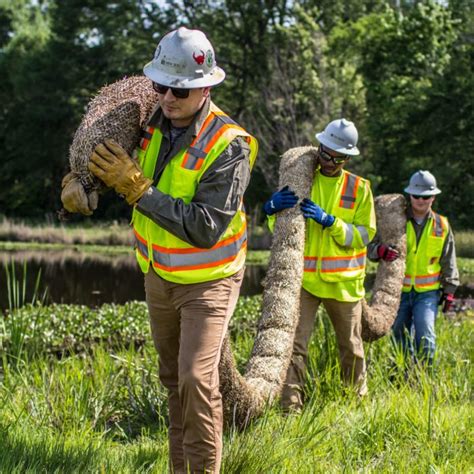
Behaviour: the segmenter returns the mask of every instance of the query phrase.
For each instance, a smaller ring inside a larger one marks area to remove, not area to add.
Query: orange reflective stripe
[[[411,285],[411,275],[407,274],[405,274],[403,282],[403,286],[406,287],[410,287]]]
[[[189,146],[190,149],[194,148],[194,147],[200,138],[208,128],[211,123],[215,118],[215,114],[214,113],[210,113],[202,125],[201,128],[196,136]],[[188,162],[189,154],[189,150],[188,150],[183,159],[182,165],[180,165],[184,168],[188,168],[187,164]],[[195,168],[190,168],[193,169]]]
[[[135,237],[136,248],[142,257],[146,259],[147,260],[149,260],[148,249],[148,245],[146,240],[141,236],[138,233],[135,229],[133,229]]]
[[[226,124],[219,129],[208,143],[204,149],[205,152],[208,153],[210,149],[214,146],[215,142],[219,139],[219,137],[225,133],[228,129],[233,128],[239,129],[239,130],[243,131],[245,130],[236,125],[232,125]]]
[[[443,237],[444,235],[444,228],[442,220],[440,215],[434,212],[433,211],[434,217],[434,219],[432,231],[432,235],[436,237]]]
[[[415,279],[415,284],[417,287],[421,287],[430,286],[437,283],[439,281],[440,277],[440,272],[439,272],[435,274],[416,276]]]
[[[321,261],[321,266],[320,271],[323,273],[329,273],[349,271],[357,270],[365,268],[366,260],[366,253],[365,251],[361,253],[353,256],[344,257],[346,256],[336,257],[310,257],[306,256],[304,259],[304,271],[309,272],[315,272],[317,268],[317,262],[319,258]]]
[[[341,195],[339,206],[344,208],[353,209],[355,204],[357,192],[359,185],[360,181],[360,177],[354,175],[350,173],[346,173],[344,181],[343,188]]]
[[[356,255],[347,257],[323,257],[321,265],[321,272],[328,273],[347,271],[351,271],[365,268],[366,252],[365,251]]]
[[[187,150],[181,163],[181,167],[191,170],[199,170],[202,166],[207,155],[217,141],[225,132],[231,128],[237,129],[245,133],[245,130],[236,124],[232,119],[222,112],[214,112],[209,114],[199,132]]]
[[[139,148],[145,152],[148,147],[150,142],[153,134],[154,128],[154,127],[149,126],[144,130],[142,130],[141,135],[141,139],[139,144]]]
[[[196,264],[176,266],[166,266],[154,261],[152,266],[169,272],[180,271],[197,270],[209,268],[217,266],[233,261],[238,255],[233,255],[228,257],[218,260],[204,264]],[[247,249],[247,244],[248,243],[244,242],[238,251]]]
[[[244,225],[241,231],[237,234],[221,241],[209,249],[197,248],[167,248],[153,244],[153,258],[155,267],[168,271],[177,271],[202,269],[221,265],[236,258],[241,250],[246,248],[247,244],[246,226]]]
[[[315,272],[316,270],[318,257],[305,257],[304,260],[304,271],[307,272]]]

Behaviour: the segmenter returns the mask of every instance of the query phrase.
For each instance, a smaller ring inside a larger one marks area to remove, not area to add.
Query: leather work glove
[[[266,201],[263,207],[264,212],[268,215],[272,215],[285,209],[292,208],[295,206],[299,199],[293,191],[289,189],[289,186],[285,186],[285,187],[278,191],[274,193],[268,201]]]
[[[385,261],[390,262],[391,262],[399,258],[400,255],[398,251],[394,248],[388,245],[383,244],[379,244],[377,247],[377,254],[379,258]]]
[[[303,215],[306,219],[310,218],[314,220],[325,228],[332,226],[335,220],[335,217],[327,213],[319,206],[309,199],[304,198],[300,205]]]
[[[97,207],[98,201],[98,194],[96,190],[87,195],[77,175],[73,172],[70,172],[65,175],[62,181],[62,185],[61,200],[65,209],[69,212],[74,213],[80,213],[89,217]]]
[[[144,176],[140,167],[118,143],[113,140],[105,140],[105,142],[96,146],[92,155],[88,166],[90,171],[101,180],[109,187],[113,188],[117,193],[124,196],[128,204],[133,205],[138,201],[152,184],[152,180]]]
[[[445,314],[454,311],[454,305],[455,299],[454,294],[450,293],[443,293],[440,299],[439,304],[442,305],[442,312]]]

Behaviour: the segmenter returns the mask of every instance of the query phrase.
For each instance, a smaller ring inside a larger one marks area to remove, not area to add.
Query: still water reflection
[[[23,281],[23,266],[26,261],[27,297],[31,298],[38,273],[41,269],[40,286],[40,295],[46,288],[48,295],[47,302],[83,304],[89,306],[94,306],[111,302],[122,304],[130,300],[144,300],[145,296],[143,284],[143,276],[137,265],[133,255],[103,255],[69,250],[64,251],[8,251],[0,252],[0,310],[8,307],[8,300],[5,268],[14,265],[17,280]],[[266,266],[250,265],[246,269],[245,276],[241,290],[241,295],[254,295],[262,292],[261,282],[265,274]]]
[[[0,310],[8,307],[6,268],[11,272],[12,264],[15,266],[16,280],[23,281],[23,268],[26,261],[26,302],[31,300],[38,272],[41,271],[39,295],[47,289],[46,303],[80,304],[94,306],[112,302],[122,304],[130,300],[145,300],[143,277],[132,254],[122,255],[107,255],[69,250],[60,251],[0,251]],[[266,272],[266,266],[258,265],[248,265],[246,271],[240,294],[246,296],[262,293],[263,289],[261,284]],[[462,284],[458,289],[456,296],[459,306],[474,307],[474,282],[471,275],[463,275],[461,279]],[[375,274],[368,274],[365,281],[365,286],[368,291],[373,285]]]

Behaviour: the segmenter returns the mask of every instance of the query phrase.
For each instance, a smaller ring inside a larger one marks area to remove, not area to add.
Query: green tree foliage
[[[0,208],[14,215],[31,216],[52,213],[59,207],[58,197],[61,177],[67,168],[68,149],[74,132],[91,97],[101,86],[121,78],[126,74],[140,73],[143,62],[152,55],[155,44],[153,33],[160,29],[160,17],[150,5],[145,9],[141,2],[126,0],[118,2],[72,0],[68,2],[36,2],[24,0],[16,0],[3,6],[1,10],[11,21],[10,41],[2,49],[0,68],[3,78],[0,99],[5,106],[0,117],[2,158],[2,172],[0,178]]]
[[[455,39],[454,23],[448,10],[437,2],[418,3],[404,12],[387,7],[383,12],[368,15],[349,25],[335,28],[332,35],[334,49],[341,54],[345,52],[348,62],[355,64],[363,80],[366,96],[366,110],[365,129],[369,144],[367,154],[373,162],[374,174],[380,178],[376,189],[380,192],[400,192],[413,171],[420,168],[431,169],[436,176],[438,170],[433,167],[437,151],[432,147],[426,125],[426,111],[434,95],[434,85],[447,80],[446,72],[451,63],[451,53]],[[438,122],[432,130],[442,133],[442,124]]]
[[[465,203],[473,193],[470,158],[473,93],[473,8],[470,0],[452,0],[448,3],[431,0],[296,0],[169,0],[163,3],[150,0],[69,0],[0,0],[0,151],[0,212],[10,215],[39,217],[53,213],[59,206],[60,179],[67,168],[68,148],[90,98],[100,87],[128,75],[137,74],[152,55],[159,37],[171,28],[182,25],[204,29],[215,46],[218,62],[227,72],[227,80],[212,93],[217,103],[259,138],[261,152],[247,197],[251,208],[258,207],[276,186],[279,158],[289,147],[315,143],[314,135],[330,120],[342,116],[352,119],[359,127],[362,156],[351,161],[348,168],[371,179],[375,192],[401,192],[412,172],[422,167],[435,173],[443,192],[438,207],[459,227],[472,227],[473,211]],[[102,200],[97,216],[124,217],[129,211],[112,193]]]

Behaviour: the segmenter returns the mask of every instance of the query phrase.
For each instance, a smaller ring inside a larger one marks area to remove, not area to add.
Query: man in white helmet
[[[322,303],[328,314],[335,330],[339,351],[342,379],[345,384],[355,386],[360,397],[367,393],[365,356],[361,334],[362,299],[365,294],[364,287],[366,247],[376,232],[374,204],[369,182],[343,169],[352,156],[360,155],[357,147],[358,133],[354,124],[346,119],[338,119],[329,123],[323,132],[316,134],[319,144],[317,166],[311,192],[311,199],[305,199],[299,204],[303,215],[307,219],[303,285],[301,294],[300,317],[296,331],[292,358],[282,393],[281,403],[285,410],[300,410],[302,406],[308,347],[318,307]],[[295,206],[299,198],[287,187],[273,194],[263,207],[269,218],[271,227],[276,212]]]
[[[436,197],[441,191],[437,186],[436,179],[429,171],[419,170],[412,175],[408,185],[404,190],[409,196],[409,204],[407,210],[407,245],[406,268],[399,310],[392,328],[394,339],[401,347],[406,354],[410,353],[415,359],[420,358],[428,367],[432,367],[435,350],[435,321],[438,311],[438,304],[442,303],[442,310],[445,314],[454,308],[454,294],[459,282],[459,274],[457,269],[454,238],[447,218],[436,213],[431,209]],[[381,260],[392,261],[399,257],[399,251],[387,242],[381,242],[377,237],[369,245],[369,258],[374,261]],[[412,329],[414,333],[414,345],[411,336]]]
[[[223,413],[219,383],[218,368],[223,340],[238,297],[243,275],[247,241],[246,218],[242,205],[243,194],[249,183],[250,173],[257,154],[257,141],[211,101],[210,89],[224,80],[225,72],[216,65],[213,47],[203,32],[182,27],[166,34],[158,44],[153,60],[144,67],[144,73],[151,80],[159,98],[156,109],[143,131],[143,136],[135,162],[116,142],[108,141],[96,147],[89,165],[91,172],[133,205],[133,224],[136,243],[136,257],[145,277],[145,288],[153,338],[160,360],[159,372],[161,381],[168,390],[170,464],[173,472],[219,472],[221,462]]]

